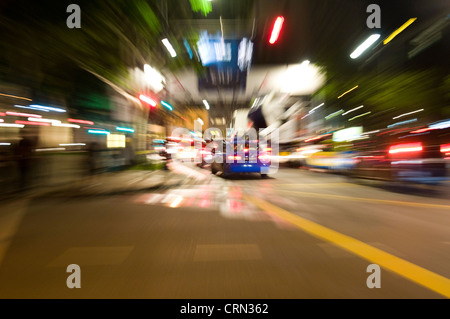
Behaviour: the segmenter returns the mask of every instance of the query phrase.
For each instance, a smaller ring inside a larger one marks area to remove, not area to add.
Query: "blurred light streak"
[[[67,111],[61,108],[52,107],[39,105],[29,105],[29,107],[38,110],[51,111],[63,113]]]
[[[162,39],[162,42],[165,46],[171,55],[172,57],[176,57],[177,55],[173,47],[167,38],[163,38],[165,39]]]
[[[5,121],[2,119],[0,119],[0,123],[3,123]]]
[[[332,135],[333,134],[323,134],[325,135],[320,135],[304,140],[304,142],[308,142],[320,139],[324,137]]]
[[[178,205],[182,202],[183,198],[182,196],[177,196],[172,202],[170,205],[170,207],[174,208],[180,206]]]
[[[20,99],[24,100],[31,101],[33,100],[28,98],[12,95],[6,94],[3,93],[0,93],[0,96],[10,97],[13,98]]]
[[[94,122],[86,120],[74,119],[70,118],[66,121],[73,123],[84,124],[90,125],[94,125]]]
[[[345,92],[339,96],[338,95],[338,99],[350,92],[354,90],[359,87],[357,84],[356,86]]]
[[[164,106],[171,111],[173,111],[173,106],[167,102],[165,101],[161,101],[160,103]]]
[[[203,100],[203,102],[207,110],[211,109],[210,108],[210,107],[207,101],[205,100]]]
[[[11,127],[22,128],[26,125],[21,124],[5,123],[0,123],[0,127]]]
[[[308,112],[308,114],[312,113],[319,108],[325,104],[323,103],[321,103],[321,104],[315,107]]]
[[[79,128],[80,128],[80,126],[75,124],[58,123],[52,123],[52,126],[61,127]]]
[[[363,107],[365,106],[362,105],[360,106],[359,106],[355,108],[345,112],[345,113],[342,114],[342,116],[346,115],[347,114]]]
[[[444,120],[446,121],[442,121],[440,122],[434,123],[431,125],[429,125],[429,128],[434,129],[442,129],[450,127],[450,120]]]
[[[126,132],[134,133],[135,131],[134,129],[130,128],[120,127],[116,127],[116,130]]]
[[[364,132],[361,134],[371,134],[379,132],[381,130],[373,130],[375,131]]]
[[[444,153],[449,152],[450,152],[450,144],[444,144],[440,146],[440,152]]]
[[[83,143],[69,143],[65,144],[59,144],[59,146],[84,146],[87,144]]]
[[[278,16],[275,21],[272,28],[271,35],[269,41],[270,44],[274,44],[278,39],[284,22],[284,17],[280,16]]]
[[[366,115],[371,114],[370,110],[369,112],[364,113],[353,117],[353,118],[348,119],[348,121],[351,121],[355,119]]]
[[[415,21],[418,18],[411,18],[400,27],[396,30],[383,41],[384,46],[385,45],[388,43],[400,33]]]
[[[389,149],[389,154],[393,154],[411,152],[419,152],[423,150],[422,143],[418,142],[416,143],[412,143],[400,144],[392,146]]]
[[[395,123],[387,126],[388,128],[393,127],[400,125],[409,123],[417,121],[417,118],[416,118],[414,119],[413,119],[405,121]]]
[[[186,38],[184,38],[183,42],[186,49],[191,60],[193,57],[193,53],[191,48]]]
[[[94,130],[90,129],[89,128],[88,133],[93,134],[100,134],[109,135],[110,133],[109,131],[101,130]]]
[[[434,129],[430,128],[423,128],[421,129],[416,130],[409,132],[412,133],[419,133],[426,132]]]
[[[46,123],[55,123],[59,124],[62,122],[58,120],[57,120],[41,118],[37,118],[29,117],[28,120],[29,121],[41,122]]]
[[[27,117],[38,118],[42,118],[42,116],[40,115],[24,113],[13,112],[7,111],[6,114],[12,116]]]
[[[420,109],[418,110],[406,113],[400,115],[398,116],[392,118],[395,119],[408,115],[423,111],[425,109]]]
[[[356,59],[376,41],[379,39],[380,35],[381,34],[375,34],[370,36],[350,54],[350,56],[352,59]]]
[[[0,112],[0,116],[6,116],[6,113]]]
[[[149,104],[154,107],[156,107],[157,104],[156,101],[149,97],[145,95],[141,94],[139,97],[140,100],[145,102]]]
[[[418,133],[405,135],[400,137],[397,138],[400,139],[401,139],[413,136],[417,136],[422,135],[430,134],[430,132],[425,132],[421,133]]]
[[[12,144],[10,143],[0,143],[0,146],[9,146]]]
[[[29,125],[42,126],[50,126],[50,123],[41,122],[25,121],[20,121],[18,120],[14,122],[17,124]]]
[[[342,109],[338,111],[337,111],[326,116],[325,117],[326,120],[328,120],[344,112],[344,110]]]
[[[43,148],[41,149],[36,149],[36,152],[54,151],[63,151],[66,149],[64,148]]]
[[[22,108],[40,111],[49,112],[49,110],[37,108],[28,106],[18,105],[14,105],[15,106],[13,107]]]

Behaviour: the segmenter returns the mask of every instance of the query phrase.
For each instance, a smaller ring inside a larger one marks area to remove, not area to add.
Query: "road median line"
[[[433,204],[413,202],[398,201],[372,198],[356,197],[339,195],[318,193],[307,192],[287,190],[276,190],[279,192],[291,193],[301,195],[306,197],[325,198],[331,199],[352,201],[363,202],[367,202],[383,204],[396,205],[403,206],[422,207],[444,209],[450,209],[450,205]]]

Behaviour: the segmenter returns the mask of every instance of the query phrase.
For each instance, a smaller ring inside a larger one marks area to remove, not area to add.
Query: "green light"
[[[345,111],[341,109],[341,110],[338,111],[328,115],[328,116],[325,117],[326,120],[328,120],[338,115],[343,113]]]
[[[212,5],[210,1],[206,0],[190,0],[192,11],[197,12],[201,11],[205,16],[212,11]]]
[[[348,120],[349,121],[350,121],[357,118],[370,114],[371,112],[370,111],[365,113],[364,113],[356,116]]]

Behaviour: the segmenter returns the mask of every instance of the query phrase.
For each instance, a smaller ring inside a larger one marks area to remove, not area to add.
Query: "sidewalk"
[[[51,185],[37,185],[22,193],[10,194],[14,197],[28,198],[45,197],[80,197],[99,196],[116,195],[136,192],[149,191],[164,187],[173,187],[181,184],[187,177],[168,170],[157,170],[153,171],[137,170],[125,170],[114,172],[106,172],[87,178],[80,177],[76,179],[67,179],[62,176],[58,181],[54,181]]]
[[[41,190],[39,196],[42,197],[52,196],[75,197],[83,197],[105,195],[113,195],[136,192],[148,191],[163,187],[170,187],[179,185],[186,177],[166,170],[147,171],[125,170],[126,171],[108,172],[100,174],[91,178],[81,179],[80,180],[62,187],[52,187],[46,191]]]

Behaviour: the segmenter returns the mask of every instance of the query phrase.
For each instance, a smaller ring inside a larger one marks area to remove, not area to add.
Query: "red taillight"
[[[418,152],[423,151],[422,143],[418,142],[419,143],[412,143],[400,144],[392,146],[389,149],[389,154],[408,153],[414,152]]]
[[[445,153],[450,152],[450,144],[442,144],[440,147],[440,152]]]

